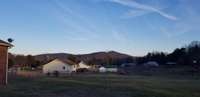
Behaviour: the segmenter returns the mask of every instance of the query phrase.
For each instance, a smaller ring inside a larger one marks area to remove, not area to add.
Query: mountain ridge
[[[96,64],[112,64],[110,65],[116,64],[118,65],[124,63],[131,62],[133,61],[135,57],[131,56],[132,55],[124,54],[119,52],[113,51],[103,51],[101,52],[95,52],[87,54],[78,54],[62,53],[51,53],[35,55],[35,59],[41,61],[48,60],[52,60],[57,58],[59,59],[66,60],[71,57],[72,57],[77,60],[87,62],[85,63]]]

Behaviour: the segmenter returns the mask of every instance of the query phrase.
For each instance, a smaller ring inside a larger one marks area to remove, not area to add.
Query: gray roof
[[[0,46],[12,47],[13,45],[9,43],[2,40],[0,40]]]

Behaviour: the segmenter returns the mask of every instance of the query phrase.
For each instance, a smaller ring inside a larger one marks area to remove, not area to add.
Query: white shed
[[[112,73],[118,72],[118,69],[116,68],[107,68],[102,66],[99,68],[99,72],[103,73],[108,72],[114,72]]]
[[[160,65],[155,61],[150,61],[146,63],[145,62],[144,66],[149,66],[158,67]]]
[[[69,60],[61,61],[63,60],[56,59],[48,63],[43,66],[43,72],[44,74],[57,72],[62,73],[71,73],[76,70],[77,66],[75,63]]]
[[[106,72],[106,68],[102,66],[102,67],[99,68],[99,72],[104,73]]]

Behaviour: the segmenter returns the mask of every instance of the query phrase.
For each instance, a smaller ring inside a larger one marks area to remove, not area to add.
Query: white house
[[[43,72],[44,74],[57,72],[62,73],[73,73],[71,72],[76,71],[77,66],[76,63],[73,62],[69,60],[65,60],[65,61],[58,59],[56,59],[48,63],[43,66]]]
[[[89,69],[92,67],[88,65],[84,62],[82,61],[78,64],[78,68],[76,69],[83,69],[81,68]]]

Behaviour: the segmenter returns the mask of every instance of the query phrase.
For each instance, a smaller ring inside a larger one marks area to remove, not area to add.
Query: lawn
[[[99,74],[93,74],[88,75],[74,75],[66,77],[55,78],[51,77],[36,77],[32,78],[22,77],[17,76],[9,79],[9,84],[5,87],[0,87],[0,97],[200,97],[200,79],[196,78],[177,78],[149,76],[143,76],[135,75],[127,76],[108,74],[103,74],[105,75]]]

